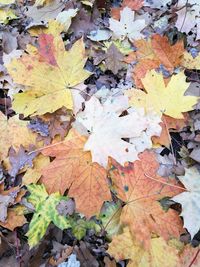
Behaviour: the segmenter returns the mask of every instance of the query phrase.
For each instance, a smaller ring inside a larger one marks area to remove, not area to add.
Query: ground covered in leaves
[[[52,0],[0,0],[0,62],[0,207],[0,267],[99,267],[183,267],[200,266],[200,104],[200,2],[196,0]]]

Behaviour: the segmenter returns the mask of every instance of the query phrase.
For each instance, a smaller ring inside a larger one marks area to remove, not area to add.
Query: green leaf
[[[100,213],[99,218],[101,220],[104,227],[107,233],[107,237],[112,240],[112,236],[115,235],[120,234],[122,229],[121,227],[122,227],[120,223],[120,218],[122,209],[120,203],[109,202],[105,202]]]
[[[38,244],[38,243],[45,234],[48,227],[51,222],[52,222],[59,228],[63,230],[63,229],[70,228],[71,224],[69,218],[67,218],[59,214],[56,208],[60,201],[63,200],[67,200],[68,198],[60,195],[59,193],[55,193],[50,195],[48,195],[44,186],[45,185],[38,185],[34,184],[28,186],[28,189],[31,193],[31,195],[26,199],[33,204],[35,208],[35,212],[29,226],[29,229],[26,235],[28,236],[28,242],[31,248]]]

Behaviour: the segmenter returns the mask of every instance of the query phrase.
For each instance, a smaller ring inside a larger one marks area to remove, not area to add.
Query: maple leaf
[[[198,23],[198,19],[200,11],[200,4],[195,0],[179,0],[177,5],[178,11],[175,13],[178,15],[177,20],[175,25],[180,32],[184,32],[187,34],[189,33],[194,26]]]
[[[139,88],[143,88],[144,87],[142,81],[141,81],[145,76],[148,72],[148,71],[153,70],[159,67],[159,61],[157,60],[148,59],[144,59],[140,61],[139,61],[135,67],[134,70],[133,74],[133,78],[137,87]]]
[[[39,7],[44,5],[47,4],[48,4],[52,2],[52,0],[36,0],[34,5],[38,7],[39,5]]]
[[[184,192],[178,195],[173,197],[172,200],[181,204],[182,206],[182,211],[180,215],[181,216],[183,217],[184,221],[184,227],[187,228],[187,229],[191,236],[191,239],[193,239],[194,235],[198,232],[200,228],[199,217],[200,203],[200,176],[199,172],[195,167],[191,167],[191,168],[185,170],[185,175],[183,176],[178,176],[179,179],[181,183],[185,186],[188,191],[189,192]]]
[[[132,165],[131,162],[127,167],[123,167],[116,163],[113,164],[113,168],[111,168],[110,175],[113,182],[113,185],[118,197],[127,204],[123,208],[121,216],[121,223],[129,226],[132,233],[138,241],[148,247],[150,242],[151,233],[155,233],[166,239],[170,238],[172,236],[178,236],[181,230],[181,222],[173,210],[164,211],[159,203],[159,202],[163,197],[176,195],[181,189],[173,186],[176,182],[167,183],[167,179],[155,175],[159,165],[153,152],[148,152],[146,151],[139,155],[140,160],[135,161]]]
[[[182,66],[183,66],[188,69],[198,69],[196,70],[200,69],[200,54],[194,58],[193,57],[190,53],[186,52],[183,55],[182,62],[181,60]]]
[[[112,43],[108,49],[106,55],[105,61],[107,69],[111,70],[113,73],[114,74],[116,75],[120,69],[121,70],[124,66],[123,62],[122,64],[124,58],[123,54],[118,50],[116,46]]]
[[[0,221],[4,223],[6,222],[7,216],[7,211],[8,207],[9,207],[21,201],[22,196],[25,194],[25,190],[21,190],[20,192],[20,188],[17,186],[5,191],[4,190],[3,191],[4,187],[3,185],[0,191]]]
[[[27,221],[24,215],[22,214],[18,214],[15,208],[11,208],[9,209],[8,210],[8,214],[6,222],[0,222],[0,225],[5,228],[9,229],[10,231],[14,231],[15,228],[22,226],[26,223],[27,223]]]
[[[69,189],[68,195],[75,198],[77,210],[89,217],[99,212],[104,201],[112,199],[111,197],[108,185],[105,169],[96,163],[92,163],[90,152],[84,152],[83,148],[87,138],[81,136],[73,130],[71,130],[65,140],[60,144],[45,149],[42,153],[49,156],[56,157],[56,158],[50,165],[43,169],[41,181],[46,187],[49,193],[52,193],[58,191],[62,194],[68,189]]]
[[[112,8],[111,10],[111,14],[112,18],[117,19],[115,20],[119,20],[120,18],[120,11],[124,10],[123,9],[123,8],[128,7],[132,10],[135,10],[136,11],[140,9],[143,5],[143,0],[123,0],[122,5],[122,7],[118,8]]]
[[[116,39],[123,39],[126,37],[127,37],[131,40],[135,40],[139,39],[143,37],[143,33],[142,35],[141,32],[145,27],[145,20],[143,19],[134,20],[135,18],[135,12],[130,9],[129,7],[125,7],[120,13],[121,16],[120,21],[116,20],[112,18],[109,19],[110,26],[110,30],[113,31],[113,34]]]
[[[130,267],[157,267],[161,266],[166,267],[175,267],[180,266],[179,263],[180,263],[178,255],[178,250],[176,250],[172,247],[168,245],[164,239],[160,237],[156,238],[152,238],[150,241],[150,246],[148,250],[146,250],[139,245],[136,241],[134,237],[128,227],[125,227],[122,234],[115,236],[110,244],[109,243],[108,253],[112,256],[118,261],[128,259],[130,260],[127,266]]]
[[[84,150],[91,151],[93,162],[97,162],[101,165],[107,167],[108,157],[112,157],[122,165],[126,162],[136,160],[138,157],[138,153],[143,151],[147,148],[151,148],[151,136],[159,134],[161,130],[159,124],[160,120],[159,116],[154,116],[154,114],[145,116],[143,109],[137,109],[129,110],[129,114],[125,116],[120,116],[122,112],[128,108],[127,96],[109,97],[104,104],[101,104],[97,98],[94,95],[90,100],[85,103],[85,110],[77,115],[76,120],[80,123],[89,131],[90,135],[84,147]],[[121,138],[130,138],[130,142],[125,141]],[[143,145],[140,143],[143,137]]]
[[[188,121],[188,119],[186,115],[184,113],[184,119],[175,119],[171,117],[164,115],[162,117],[162,121],[160,124],[162,128],[162,132],[161,132],[160,136],[156,136],[152,137],[152,140],[154,144],[158,144],[163,145],[167,147],[170,145],[171,141],[171,139],[169,135],[169,131],[172,132],[180,131],[181,129],[187,125]]]
[[[145,77],[146,73],[150,70],[158,68],[163,65],[165,69],[171,72],[173,71],[175,67],[181,65],[181,59],[183,55],[184,49],[184,45],[183,40],[177,41],[175,45],[171,45],[167,37],[166,36],[162,36],[158,34],[154,34],[150,39],[145,40],[143,39],[134,41],[134,46],[138,49],[134,52],[131,52],[129,56],[126,59],[126,61],[130,62],[134,60],[138,61],[134,69],[134,73],[133,77],[135,81],[137,87],[142,87],[141,79]]]
[[[102,208],[100,213],[99,218],[102,222],[102,224],[105,230],[106,230],[107,236],[108,238],[112,239],[113,236],[117,234],[121,233],[122,227],[122,226],[120,223],[120,217],[122,208],[120,203],[109,202],[105,202]]]
[[[25,185],[27,185],[33,183],[37,183],[41,176],[42,169],[47,166],[49,165],[50,161],[49,157],[46,157],[41,154],[40,153],[33,161],[33,166],[32,168],[28,168],[25,174],[22,179],[22,183]]]
[[[164,65],[166,69],[171,70],[172,70],[177,66],[180,64],[182,55],[183,55],[184,50],[184,46],[183,39],[175,43],[177,44],[171,45],[170,44],[167,37],[165,36],[161,36],[157,34],[152,36],[152,47],[157,58],[159,59],[160,63]]]
[[[48,195],[44,186],[45,185],[39,185],[34,184],[27,186],[27,187],[31,194],[27,199],[30,203],[34,205],[35,209],[35,211],[31,221],[29,225],[29,229],[26,235],[28,236],[28,241],[30,248],[31,248],[38,244],[38,243],[45,234],[48,226],[52,222],[59,228],[63,230],[64,229],[71,227],[71,225],[68,218],[65,217],[59,214],[56,208],[58,204],[59,204],[61,200],[67,200],[68,198],[60,195],[58,192],[50,195]]]
[[[130,104],[137,107],[146,107],[147,110],[153,110],[160,114],[164,114],[172,117],[173,118],[182,119],[183,117],[182,112],[186,112],[192,110],[194,105],[197,103],[198,98],[194,96],[185,96],[184,94],[189,85],[185,80],[186,78],[183,72],[181,72],[176,75],[172,76],[166,87],[164,81],[164,80],[162,75],[153,70],[148,72],[142,82],[147,93],[147,95],[144,91],[138,90],[132,90],[129,96],[131,95]]]
[[[0,148],[0,157],[1,159],[5,159],[7,157],[8,151],[11,146],[15,149],[19,149],[21,144],[23,144],[23,146],[27,148],[30,144],[34,144],[35,142],[35,137],[36,135],[30,131],[27,127],[27,122],[25,121],[19,120],[18,116],[14,116],[7,120],[6,116],[2,113],[0,111],[0,125],[1,129]]]
[[[90,75],[88,71],[84,70],[83,68],[87,59],[85,55],[83,40],[81,39],[76,42],[69,51],[65,51],[64,44],[60,36],[54,36],[51,34],[40,34],[38,38],[38,49],[29,45],[28,54],[24,54],[20,59],[13,59],[9,65],[7,65],[8,72],[16,83],[26,86],[26,91],[14,95],[13,108],[17,113],[22,113],[26,116],[31,115],[41,115],[49,112],[51,113],[63,106],[67,107],[68,109],[72,109],[73,105],[72,97],[70,89],[74,87],[86,79]]]
[[[64,31],[67,32],[71,24],[71,21],[73,17],[75,17],[78,11],[77,7],[76,9],[68,9],[67,11],[63,11],[59,13],[56,19],[59,22],[64,26]]]
[[[30,154],[26,152],[25,151],[23,147],[24,146],[20,146],[19,150],[18,152],[13,149],[13,147],[10,148],[9,153],[9,160],[11,165],[11,169],[9,170],[9,174],[13,177],[15,177],[22,168],[26,166],[30,166],[30,168],[33,164],[32,162],[36,155],[36,153],[32,153]]]

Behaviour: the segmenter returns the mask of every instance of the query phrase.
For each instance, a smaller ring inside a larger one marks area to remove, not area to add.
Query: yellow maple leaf
[[[8,120],[4,114],[0,112],[0,126],[1,130],[0,147],[0,159],[5,159],[7,156],[8,151],[11,146],[13,145],[14,149],[18,149],[22,144],[24,147],[28,147],[30,144],[34,144],[36,135],[30,131],[27,127],[27,122],[25,121],[19,120],[18,116],[14,116]]]
[[[25,185],[28,185],[32,183],[37,183],[41,176],[41,172],[43,168],[47,166],[50,162],[50,161],[49,157],[46,157],[41,154],[40,153],[33,161],[33,167],[31,168],[29,167],[22,179],[22,183]]]
[[[147,93],[143,91],[139,90],[130,90],[126,93],[129,97],[129,103],[134,106],[139,107],[144,107],[148,110],[152,110],[156,111],[160,115],[164,114],[174,118],[180,119],[184,118],[181,112],[185,112],[193,110],[193,106],[197,103],[198,98],[194,96],[183,96],[190,83],[186,83],[186,78],[183,72],[180,72],[179,74],[172,76],[166,87],[164,81],[162,74],[157,73],[157,72],[153,70],[148,72],[142,82]]]
[[[36,6],[40,6],[38,7],[45,5],[45,4],[49,4],[52,0],[36,0],[34,5]]]
[[[46,27],[42,25],[41,27],[41,25],[32,27],[28,30],[32,37],[33,36],[39,36],[41,34],[49,34],[56,35],[61,33],[64,29],[64,25],[59,22],[60,21],[52,20],[52,19],[48,21],[48,28],[46,28]]]
[[[20,59],[13,59],[7,67],[9,74],[13,77],[14,82],[26,86],[26,90],[22,93],[18,93],[14,95],[13,108],[17,113],[22,113],[26,116],[33,115],[41,115],[49,112],[51,113],[64,106],[71,110],[73,106],[73,101],[71,91],[77,85],[89,77],[90,73],[83,68],[87,59],[85,55],[85,51],[84,44],[82,39],[78,40],[69,51],[65,51],[65,47],[61,37],[50,34],[41,34],[38,38],[38,48],[31,46],[28,47],[29,54],[24,54]]]
[[[147,250],[140,246],[132,235],[128,227],[125,227],[123,233],[114,237],[112,241],[109,246],[108,253],[112,256],[118,261],[126,259],[130,260],[127,266],[130,267],[175,267],[180,266],[179,263],[178,250],[168,245],[166,241],[162,237],[151,238],[150,245],[149,249]]]
[[[191,54],[186,51],[186,53],[185,51],[183,57],[182,62],[182,66],[188,69],[200,69],[200,54],[194,58],[193,58]]]

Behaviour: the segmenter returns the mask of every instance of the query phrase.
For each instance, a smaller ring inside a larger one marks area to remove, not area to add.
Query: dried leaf
[[[119,198],[126,203],[122,211],[121,218],[122,223],[129,226],[133,235],[139,242],[147,247],[150,245],[151,234],[155,233],[161,236],[165,239],[169,239],[172,235],[178,237],[182,227],[181,223],[176,214],[172,209],[167,212],[164,211],[159,203],[162,198],[168,196],[173,196],[182,191],[174,186],[175,182],[158,176],[156,173],[159,165],[153,152],[145,152],[141,153],[140,160],[134,161],[134,164],[130,164],[126,167],[123,167],[116,163],[114,163],[110,173],[111,178],[114,184],[114,188],[116,191]],[[162,227],[164,223],[165,227]]]
[[[96,163],[92,163],[90,152],[84,152],[83,147],[86,141],[86,138],[81,136],[72,130],[62,144],[55,145],[44,150],[42,154],[46,155],[56,157],[54,161],[42,171],[43,176],[40,181],[44,183],[49,193],[60,191],[62,195],[68,188],[69,190],[68,195],[75,199],[77,210],[89,217],[99,212],[104,201],[112,199],[111,197],[107,182],[105,169]]]
[[[49,112],[53,112],[63,106],[67,107],[68,109],[72,109],[73,105],[72,96],[70,90],[89,76],[89,72],[83,69],[86,61],[85,51],[83,41],[82,39],[77,41],[69,51],[65,51],[64,44],[60,36],[54,36],[50,34],[40,34],[38,41],[39,45],[37,51],[35,47],[29,47],[29,55],[25,54],[19,59],[14,59],[7,67],[10,74],[16,83],[25,85],[27,88],[26,92],[15,94],[14,96],[13,107],[18,113],[22,113],[26,116],[31,115],[41,115]],[[74,61],[70,61],[72,57]]]

